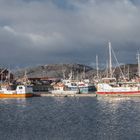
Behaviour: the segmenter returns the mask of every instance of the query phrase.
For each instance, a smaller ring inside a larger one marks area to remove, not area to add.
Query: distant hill
[[[34,67],[26,68],[15,71],[14,74],[16,78],[20,78],[24,76],[26,71],[27,76],[31,78],[36,77],[50,77],[61,78],[65,78],[63,77],[67,78],[71,75],[69,74],[72,73],[73,77],[74,78],[82,76],[84,76],[84,72],[86,77],[87,76],[86,73],[88,73],[90,71],[95,71],[92,67],[80,64],[48,64],[50,65],[45,65]]]
[[[20,78],[24,76],[26,71],[26,73],[29,78],[46,77],[64,78],[69,78],[71,72],[72,74],[74,79],[78,78],[79,79],[83,78],[94,79],[92,78],[96,77],[96,69],[92,68],[92,67],[81,64],[48,64],[50,65],[45,65],[33,67],[26,68],[18,70],[15,71],[14,74],[16,78]],[[131,78],[132,77],[135,75],[137,75],[137,66],[138,68],[137,64],[127,64],[125,65],[121,65],[119,69],[119,67],[115,68],[114,74],[118,76],[121,72],[120,73],[120,68],[121,70],[124,74],[126,76],[128,75],[128,71]],[[106,75],[106,70],[100,70],[99,73],[101,76]]]
[[[124,75],[127,76],[128,76],[129,73],[129,77],[132,78],[138,75],[138,65],[136,64],[127,64],[125,65],[121,65],[120,68]],[[116,68],[115,73],[117,75],[121,74],[120,73],[120,72],[119,68]]]
[[[123,65],[118,66],[120,67],[113,68],[113,71],[112,69],[114,77],[117,77],[122,76],[122,72],[124,76],[127,77],[129,76],[129,78],[132,78],[136,76],[137,74],[138,76],[138,65],[136,64],[127,64]],[[101,74],[104,75],[106,75],[107,71],[108,70],[102,70]]]

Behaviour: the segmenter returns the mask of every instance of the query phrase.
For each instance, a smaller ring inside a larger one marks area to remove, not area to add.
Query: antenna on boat
[[[140,55],[138,51],[137,55],[138,63],[138,75],[140,78]]]
[[[112,61],[111,48],[111,42],[109,42],[109,73],[111,79],[112,77]]]
[[[86,74],[86,67],[84,65],[83,72],[83,78],[84,80],[86,76],[85,72]]]
[[[11,72],[9,68],[7,78],[9,84],[11,81]]]
[[[98,60],[98,55],[96,55],[96,66],[97,74],[97,78],[99,78],[99,73]]]
[[[63,77],[63,79],[66,79],[66,69],[62,69]]]
[[[129,74],[130,70],[129,69],[129,64],[128,66],[128,81],[130,79],[130,75]]]
[[[69,80],[72,80],[73,75],[73,71],[71,69],[71,72],[69,74]]]

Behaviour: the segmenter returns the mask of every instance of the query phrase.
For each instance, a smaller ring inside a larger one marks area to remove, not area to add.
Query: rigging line
[[[112,52],[116,61],[118,66],[123,78],[124,78],[125,81],[126,79],[119,65],[119,63],[117,59],[113,49],[112,48]]]

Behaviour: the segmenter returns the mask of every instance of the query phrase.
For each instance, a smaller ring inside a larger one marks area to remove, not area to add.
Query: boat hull
[[[0,93],[0,98],[28,98],[33,96],[34,95],[30,93],[24,94],[6,94]]]
[[[102,83],[97,85],[97,90],[96,94],[99,95],[128,95],[126,96],[130,95],[131,96],[135,95],[139,96],[138,95],[140,96],[140,87],[137,85],[134,86],[130,85],[132,86],[127,85],[121,86],[120,87],[116,86],[115,87],[110,85],[106,83]]]
[[[104,96],[140,96],[140,91],[131,91],[127,92],[96,92],[97,95]]]
[[[94,93],[96,90],[95,86],[82,86],[84,87],[80,86],[81,87],[74,86],[76,87],[72,86],[68,88],[72,91],[77,91],[78,89],[80,93]]]
[[[66,91],[56,90],[52,90],[51,93],[54,94],[76,94],[80,92],[77,91]]]

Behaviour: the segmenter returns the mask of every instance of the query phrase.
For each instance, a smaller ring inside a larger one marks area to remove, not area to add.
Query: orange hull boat
[[[0,94],[0,98],[26,98],[31,97],[35,94],[33,94],[32,86],[28,85],[18,85],[16,88],[16,90],[8,90],[7,86],[3,85],[1,87]]]
[[[26,98],[34,96],[32,95],[34,94],[29,93],[23,94],[6,94],[0,93],[0,98]]]

